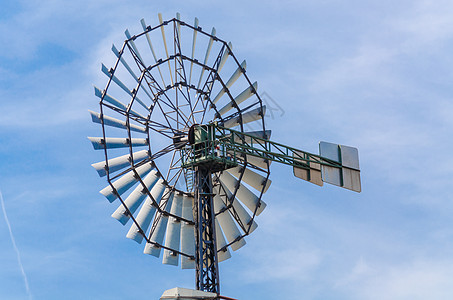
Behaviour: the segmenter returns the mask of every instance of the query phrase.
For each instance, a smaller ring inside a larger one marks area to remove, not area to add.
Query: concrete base
[[[217,298],[217,294],[208,292],[205,292],[197,290],[193,290],[184,288],[176,287],[177,288],[170,289],[165,291],[162,295],[160,299],[161,300],[212,300]]]

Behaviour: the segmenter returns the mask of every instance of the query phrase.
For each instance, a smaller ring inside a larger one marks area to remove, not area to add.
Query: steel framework
[[[195,203],[197,223],[196,236],[196,285],[197,289],[209,292],[220,293],[218,266],[218,262],[216,244],[215,219],[213,204],[213,192],[210,166],[200,165],[195,168],[195,184],[196,188],[195,197]]]

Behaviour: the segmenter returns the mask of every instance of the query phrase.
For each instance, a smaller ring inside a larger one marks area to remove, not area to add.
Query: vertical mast
[[[211,174],[209,167],[202,165],[195,166],[195,200],[194,204],[195,208],[195,216],[197,220],[196,225],[196,289],[220,294],[219,279],[219,274],[215,230],[215,224],[213,202],[213,192]]]

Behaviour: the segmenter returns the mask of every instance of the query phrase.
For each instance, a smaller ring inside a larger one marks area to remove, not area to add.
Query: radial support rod
[[[210,168],[203,165],[195,166],[195,184],[196,188],[195,197],[196,219],[197,217],[196,238],[196,286],[198,290],[220,294],[218,260],[217,255],[215,229],[215,217],[213,203],[213,192],[211,174]]]

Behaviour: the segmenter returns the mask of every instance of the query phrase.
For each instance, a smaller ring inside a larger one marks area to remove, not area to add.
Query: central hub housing
[[[182,151],[186,151],[186,161],[181,165],[185,168],[194,168],[195,166],[208,169],[212,172],[216,172],[228,169],[237,166],[238,164],[234,155],[234,151],[229,151],[231,150],[227,142],[217,138],[216,133],[216,128],[214,124],[206,124],[202,125],[196,124],[190,127],[188,135],[188,141],[191,148],[187,147]]]

